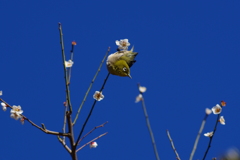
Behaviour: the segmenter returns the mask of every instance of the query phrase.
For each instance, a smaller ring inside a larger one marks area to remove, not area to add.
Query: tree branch
[[[39,129],[45,133],[48,134],[56,135],[63,136],[69,136],[69,134],[68,133],[64,133],[52,131],[45,128],[46,127],[41,127],[37,125],[25,116],[22,114],[21,115],[24,119],[25,120],[27,121],[35,127]],[[6,102],[2,99],[0,97],[0,101],[1,101],[6,104],[6,106],[12,109],[13,107]]]
[[[105,133],[95,138],[82,146],[78,149],[75,151],[77,152],[82,149],[86,146],[90,144],[92,142],[102,137],[103,136],[105,136],[108,132]]]
[[[168,130],[166,131],[171,144],[173,150],[176,156],[176,158],[177,160],[181,160],[174,145],[172,138],[171,140],[170,132]]]
[[[94,77],[91,82],[89,87],[85,95],[83,100],[82,101],[77,113],[73,123],[74,126],[77,120],[83,105],[85,102],[90,90],[91,90],[93,84],[98,74],[99,73],[103,63],[105,60],[107,56],[110,51],[110,47],[109,47],[104,57],[101,62],[97,71],[94,76]]]

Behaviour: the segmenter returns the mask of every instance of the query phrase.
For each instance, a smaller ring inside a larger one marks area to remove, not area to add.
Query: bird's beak
[[[131,75],[129,74],[128,73],[128,77],[132,79]]]

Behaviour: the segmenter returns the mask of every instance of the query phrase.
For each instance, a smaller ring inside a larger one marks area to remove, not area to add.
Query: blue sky
[[[236,0],[230,1],[162,1],[126,1],[98,0],[86,1],[31,1],[27,0],[21,1],[14,0],[10,1],[2,0],[0,4],[1,26],[0,33],[1,67],[1,81],[0,90],[3,90],[3,99],[12,105],[21,105],[26,116],[37,124],[44,123],[48,129],[60,132],[62,128],[64,108],[62,104],[65,100],[65,90],[58,27],[58,22],[62,23],[64,35],[65,50],[68,58],[72,40],[77,42],[75,49],[71,83],[71,98],[75,114],[96,71],[108,47],[111,46],[111,53],[116,52],[115,40],[127,38],[139,53],[131,70],[132,80],[126,77],[110,76],[103,92],[105,99],[97,104],[86,128],[85,133],[93,128],[107,121],[110,122],[104,127],[96,130],[84,140],[83,144],[108,131],[108,134],[97,141],[99,145],[96,149],[85,148],[78,153],[79,159],[103,159],[108,160],[155,159],[142,108],[140,103],[135,104],[135,98],[138,94],[137,83],[147,87],[145,95],[145,101],[158,150],[161,159],[176,159],[165,131],[169,130],[181,159],[188,159],[190,155],[196,136],[205,113],[205,108],[211,108],[222,100],[227,101],[227,106],[223,110],[222,114],[226,120],[226,126],[219,125],[207,158],[218,157],[232,147],[240,147],[239,109],[240,81],[239,71],[240,47],[240,29],[239,12],[240,2]],[[9,160],[18,159],[22,160],[31,159],[39,160],[44,159],[56,159],[63,160],[70,159],[70,157],[55,136],[45,134],[27,123],[23,125],[9,117],[9,110],[0,114],[1,138],[0,159]],[[91,90],[75,128],[75,136],[79,132],[93,102],[92,96],[96,90],[99,90],[108,72],[104,64]],[[209,139],[201,136],[200,141],[194,159],[202,159]],[[210,115],[203,132],[212,131],[215,123],[216,115]]]

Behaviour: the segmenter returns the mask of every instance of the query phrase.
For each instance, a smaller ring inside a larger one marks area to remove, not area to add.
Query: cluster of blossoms
[[[217,115],[221,113],[222,111],[222,107],[226,106],[226,102],[222,101],[221,102],[220,106],[219,104],[217,104],[213,107],[211,108],[213,109],[206,108],[206,114],[208,115],[212,113],[213,111],[213,114]],[[225,120],[223,116],[220,116],[220,119],[218,121],[223,125],[225,125]],[[207,137],[212,137],[214,133],[213,130],[212,132],[208,132],[203,135]]]
[[[117,40],[115,41],[117,46],[118,46],[118,49],[121,50],[125,51],[129,48],[127,47],[130,46],[130,42],[129,44],[128,39],[122,39],[119,41]]]
[[[19,120],[23,123],[22,124],[24,123],[24,119],[22,115],[23,111],[24,110],[22,110],[20,105],[18,106],[13,105],[11,110],[10,111],[10,117],[16,120],[21,119]],[[8,106],[3,102],[1,102],[1,104],[3,111],[6,111]]]
[[[21,119],[19,120],[23,123],[22,124],[24,123],[24,119],[22,115],[23,111],[24,110],[22,110],[20,105],[18,106],[13,105],[12,107],[9,106],[5,103],[3,102],[1,102],[1,104],[3,111],[6,111],[7,109],[7,107],[10,107],[11,108],[10,113],[10,117],[16,120]],[[2,91],[0,91],[0,95],[2,95]]]
[[[142,95],[145,91],[146,93],[147,88],[142,86],[139,86],[139,92],[140,92],[138,96],[136,98],[135,103],[140,102],[138,101],[142,101],[143,97],[142,99]]]

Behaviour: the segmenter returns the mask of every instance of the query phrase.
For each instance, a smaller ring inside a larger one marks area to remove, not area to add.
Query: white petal
[[[3,102],[1,102],[2,107],[7,107],[7,105]]]
[[[215,104],[217,105],[213,107],[212,110],[214,114],[220,114],[222,110],[222,108],[219,104]]]
[[[74,62],[71,60],[67,60],[69,61],[65,61],[65,67],[67,68],[72,67]]]
[[[142,86],[140,86],[139,89],[140,92],[142,93],[146,92],[147,88]]]
[[[213,132],[208,132],[203,135],[207,137],[212,137],[213,136]]]
[[[207,107],[205,111],[207,115],[211,114],[212,112],[212,110],[208,108]]]
[[[2,91],[0,91],[0,96],[2,96]]]
[[[142,94],[139,94],[136,98],[135,103],[137,103],[142,100]]]
[[[222,125],[225,125],[225,120],[223,116],[221,116],[219,120]]]
[[[91,142],[90,144],[90,148],[95,148],[99,145],[95,142]]]
[[[6,106],[2,106],[3,111],[6,111],[7,109],[7,107]]]
[[[120,43],[117,39],[115,42],[118,47],[120,44]]]

